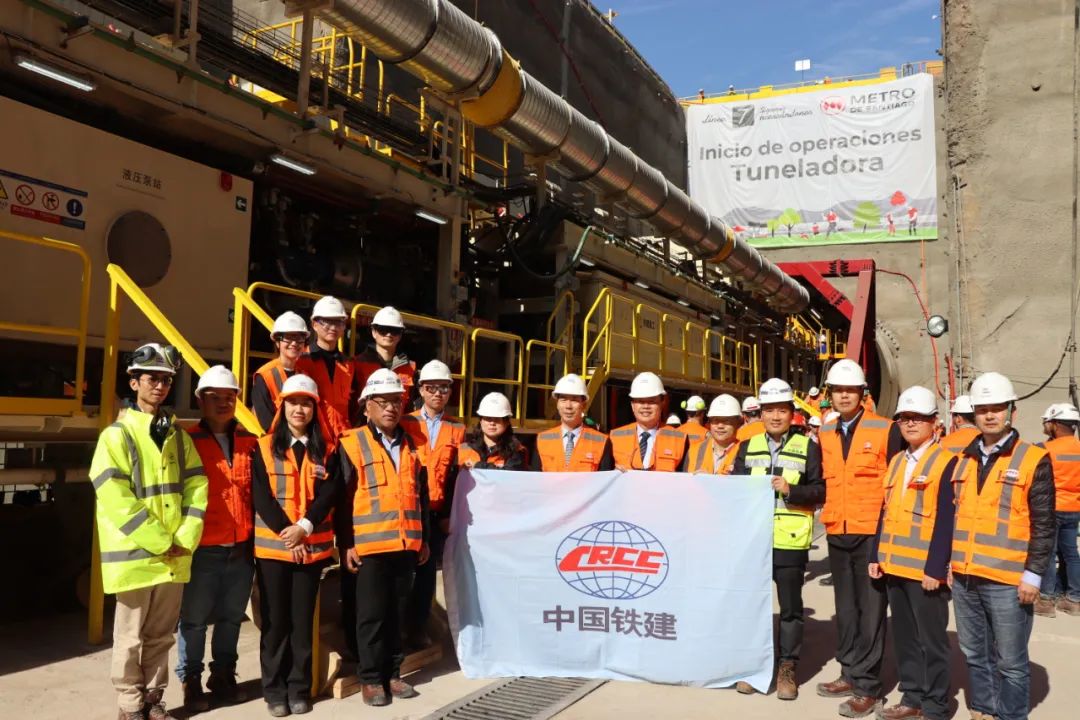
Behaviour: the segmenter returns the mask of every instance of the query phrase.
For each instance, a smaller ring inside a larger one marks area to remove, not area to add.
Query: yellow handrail
[[[665,335],[663,319],[663,313],[658,309],[645,303],[638,303],[634,308],[634,321],[633,330],[634,344],[633,363],[636,370],[641,358],[640,348],[641,344],[658,349],[658,370],[662,373],[666,373],[665,362]],[[654,341],[642,338],[638,331],[639,321],[643,310],[655,315],[658,323],[658,340]]]
[[[268,331],[272,330],[273,320],[267,312],[252,299],[250,295],[240,288],[234,288],[233,344],[232,369],[238,380],[241,389],[240,396],[242,402],[246,401],[248,389],[252,374],[248,358],[264,354],[250,351],[250,321],[253,316]]]
[[[43,236],[33,236],[0,230],[0,237],[18,242],[52,249],[77,255],[82,262],[79,315],[78,327],[60,327],[4,321],[0,321],[0,330],[75,338],[77,347],[73,399],[7,397],[0,399],[0,413],[13,414],[81,414],[84,396],[85,359],[86,352],[91,278],[91,262],[88,254],[80,245]]]
[[[514,334],[483,328],[474,328],[470,336],[468,368],[476,368],[476,362],[475,357],[478,340],[482,338],[508,343],[512,348],[516,346],[517,363],[516,378],[508,379],[504,377],[494,378],[470,376],[468,386],[468,407],[470,415],[474,406],[473,395],[477,384],[488,384],[501,385],[517,389],[515,400],[515,419],[522,422],[524,350],[522,338]]]
[[[549,374],[551,361],[551,357],[554,353],[561,352],[563,357],[563,366],[562,375],[566,375],[569,371],[570,349],[565,345],[531,338],[525,345],[525,385],[524,416],[528,420],[528,395],[530,390],[541,389],[553,391],[555,386]],[[528,374],[532,367],[532,351],[534,347],[543,347],[545,351],[544,382],[532,383]],[[545,401],[543,418],[547,419],[547,401]]]

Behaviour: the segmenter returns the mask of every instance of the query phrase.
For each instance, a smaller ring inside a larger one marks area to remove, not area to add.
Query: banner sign
[[[760,691],[767,692],[773,672],[772,593],[772,536],[774,496],[767,478],[648,472],[538,473],[464,469],[458,477],[443,567],[450,623],[461,668],[467,677],[531,676],[638,680],[716,688],[744,680]]]
[[[924,73],[888,82],[808,92],[746,101],[687,105],[689,195],[756,247],[769,248],[937,239],[937,188],[933,77]]]

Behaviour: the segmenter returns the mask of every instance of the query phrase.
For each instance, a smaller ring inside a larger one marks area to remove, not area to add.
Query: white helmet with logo
[[[196,397],[201,395],[204,390],[211,389],[225,389],[239,391],[239,385],[236,377],[229,369],[222,365],[216,365],[211,367],[200,376],[195,392]]]
[[[951,407],[950,412],[953,414],[971,414],[975,411],[972,406],[970,397],[967,395],[957,395]]]
[[[976,378],[972,384],[969,393],[972,406],[989,405],[1015,402],[1018,398],[1011,381],[1002,374],[995,372],[986,372]]]
[[[285,398],[295,396],[307,396],[316,401],[320,400],[317,386],[314,380],[307,375],[297,374],[290,377],[283,383],[280,397]]]
[[[400,394],[404,393],[404,387],[399,376],[391,370],[386,368],[379,368],[369,376],[361,393],[360,399],[365,399],[371,396],[378,395],[383,395]]]
[[[318,300],[313,307],[311,315],[312,319],[321,318],[331,319],[336,318],[346,318],[348,315],[342,302],[336,298],[331,296],[325,296]]]
[[[938,411],[936,399],[934,392],[926,387],[915,385],[904,390],[899,397],[894,417],[905,412],[927,416],[936,415]]]
[[[826,378],[826,384],[830,386],[857,387],[861,387],[866,385],[866,381],[864,372],[860,365],[853,360],[844,358],[838,361],[831,366]]]
[[[1070,403],[1060,403],[1050,405],[1042,416],[1042,420],[1047,421],[1080,422],[1080,412],[1075,406]]]
[[[395,308],[391,306],[386,306],[377,311],[372,319],[371,324],[374,326],[388,327],[404,329],[404,325],[401,313]]]
[[[144,372],[163,372],[174,376],[182,363],[179,351],[175,347],[152,342],[142,345],[133,352],[127,370],[128,375],[132,375]]]
[[[763,383],[759,388],[757,397],[761,405],[775,403],[790,403],[794,401],[794,396],[791,386],[786,382],[779,378],[771,378]]]
[[[749,396],[742,401],[741,409],[743,413],[759,412],[761,408],[761,404],[758,398],[754,396]]]
[[[552,392],[552,396],[564,395],[571,396],[588,397],[588,393],[586,384],[583,378],[576,374],[571,373],[564,376],[558,380]]]
[[[484,396],[479,404],[477,411],[477,416],[484,418],[509,418],[513,416],[513,413],[510,402],[506,396],[499,392],[491,392]]]
[[[420,369],[418,383],[433,382],[452,382],[453,378],[450,368],[442,361],[436,359],[428,362]]]
[[[663,384],[658,375],[651,372],[642,372],[633,379],[629,393],[629,397],[633,399],[656,397],[667,394]]]
[[[682,403],[682,408],[692,413],[702,412],[706,410],[706,404],[703,398],[697,395],[693,395]]]
[[[735,418],[740,416],[741,410],[738,400],[729,394],[721,394],[712,400],[706,416],[710,418]]]
[[[812,386],[808,392],[808,396],[812,398],[817,397],[820,393],[820,389],[816,386]]]
[[[301,333],[308,337],[310,333],[306,323],[301,316],[294,312],[290,311],[286,311],[277,317],[274,322],[271,332],[271,338],[276,341],[280,339],[281,335],[289,333]]]

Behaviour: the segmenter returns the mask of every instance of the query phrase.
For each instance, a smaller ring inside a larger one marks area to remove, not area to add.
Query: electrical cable
[[[924,318],[924,321],[929,320],[930,315],[916,285],[910,276],[905,273],[889,270],[877,266],[874,271],[901,277],[907,280],[911,286],[914,296],[918,302]],[[941,391],[940,376],[940,371],[938,365],[938,354],[936,340],[933,336],[929,336],[933,355],[933,359],[935,383],[935,391],[939,397],[947,401],[952,400]]]
[[[587,238],[594,229],[592,225],[588,225],[583,232],[576,248],[562,267],[553,273],[542,273],[531,268],[521,255],[519,246],[527,247],[535,245],[545,245],[552,231],[560,225],[569,213],[569,209],[553,204],[548,204],[533,218],[523,217],[513,222],[507,230],[505,220],[499,219],[499,225],[504,235],[504,245],[518,266],[527,274],[536,279],[543,281],[554,281],[574,270],[578,266]],[[522,235],[518,230],[523,226],[527,227]],[[516,235],[522,236],[515,240]]]

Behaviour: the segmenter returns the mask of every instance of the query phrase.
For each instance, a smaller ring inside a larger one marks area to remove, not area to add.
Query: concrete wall
[[[950,339],[954,356],[962,359],[966,385],[973,373],[994,369],[1010,376],[1021,396],[1032,392],[1051,375],[1065,347],[1070,330],[1070,288],[1074,286],[1073,176],[1077,150],[1073,140],[1074,86],[1074,2],[1064,0],[950,0],[945,3],[946,102],[948,111],[948,194],[951,255],[948,259]],[[1049,403],[1067,401],[1069,358],[1046,388],[1020,404],[1017,425],[1026,439],[1041,440],[1039,417]]]

